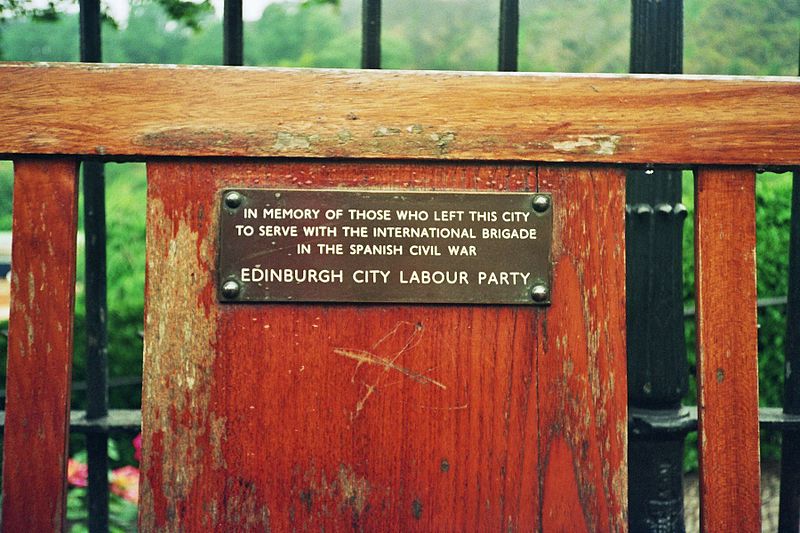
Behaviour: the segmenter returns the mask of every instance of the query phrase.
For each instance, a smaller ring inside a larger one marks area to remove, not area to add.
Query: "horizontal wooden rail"
[[[521,160],[639,164],[734,164],[800,166],[800,80],[788,78],[706,77],[634,75],[595,75],[315,70],[117,65],[0,63],[0,110],[0,154],[69,154],[133,158],[175,156],[329,157],[494,160]]]

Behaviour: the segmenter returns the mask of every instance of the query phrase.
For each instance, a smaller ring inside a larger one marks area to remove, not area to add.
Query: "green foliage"
[[[793,0],[685,0],[685,71],[712,74],[793,75],[797,73],[797,29],[800,22],[800,4]],[[382,21],[382,63],[386,68],[409,69],[493,70],[497,63],[498,3],[475,0],[407,0],[403,2],[384,2]],[[630,34],[630,0],[574,0],[566,10],[560,0],[521,0],[520,9],[519,69],[527,71],[620,72],[627,71]],[[259,20],[245,23],[245,62],[252,65],[322,67],[358,67],[361,42],[361,2],[357,0],[285,0],[269,4]],[[221,64],[222,26],[218,17],[212,16],[209,1],[161,0],[137,0],[132,2],[130,16],[124,28],[103,27],[104,58],[112,62]],[[45,23],[27,18],[5,19],[1,46],[5,60],[76,60],[78,56],[77,14],[62,14],[55,22]],[[32,13],[29,1],[0,0],[0,13]],[[60,0],[53,3],[58,12],[76,0]]]
[[[142,340],[140,334],[143,329],[146,182],[143,164],[107,164],[106,169],[107,181],[106,202],[107,232],[108,326],[109,376],[114,377],[141,375]],[[84,294],[82,288],[83,267],[81,265],[76,308],[76,342],[74,374],[78,380],[85,376],[85,333]],[[140,392],[134,387],[112,388],[109,399],[116,408],[138,408],[140,404]],[[77,405],[82,405],[83,394],[75,396]]]
[[[0,161],[0,231],[10,231],[12,224],[12,204],[13,182],[13,164],[9,161]]]
[[[359,55],[358,40],[352,49],[348,49],[346,42],[349,36],[343,29],[340,21],[335,15],[334,7],[328,6],[304,9],[296,5],[278,3],[267,6],[259,20],[247,25],[245,39],[245,57],[248,64],[276,66],[303,66],[358,67]],[[320,61],[320,55],[327,59]]]
[[[47,20],[52,21],[58,18],[60,9],[63,9],[63,2],[50,0],[43,6],[38,2],[34,2],[30,0],[0,0],[0,17],[29,17],[35,20]]]
[[[626,72],[628,67],[630,23],[629,18],[630,0],[611,0],[600,2],[593,0],[576,0],[570,3],[569,9],[563,9],[563,3],[556,0],[522,1],[520,7],[521,16],[520,27],[520,69],[528,71],[594,72]]]
[[[734,2],[727,0],[686,0],[685,72],[689,73],[722,74],[796,75],[798,71],[798,29],[800,25],[800,3],[796,0],[738,0]]]
[[[125,31],[106,31],[102,33],[104,60],[111,62],[142,63],[180,63],[189,43],[192,32],[169,23],[170,20],[164,12],[152,3],[132,5]]]
[[[202,0],[198,2],[182,0],[155,0],[170,18],[177,21],[181,21],[189,27],[195,30],[199,30],[201,21],[206,15],[214,12],[213,7],[209,0]]]
[[[79,60],[78,17],[72,15],[62,17],[56,22],[49,22],[37,20],[17,19],[6,21],[0,28],[2,32],[2,41],[0,45],[3,60],[26,61],[75,61]]]
[[[137,530],[138,508],[136,503],[127,500],[114,492],[109,493],[109,533],[122,533],[133,532]],[[88,533],[88,518],[87,489],[81,486],[74,486],[75,480],[70,479],[67,495],[66,517],[68,525],[67,530],[71,533]],[[127,458],[127,462],[121,463],[116,441],[112,437],[108,442],[108,456],[111,465],[117,464],[121,466],[132,462],[131,457]],[[71,460],[81,464],[85,468],[88,458],[85,446],[71,456]],[[109,482],[114,478],[114,472],[109,471]]]
[[[0,17],[13,18],[29,18],[42,21],[57,21],[63,13],[78,4],[78,0],[49,0],[44,6],[41,1],[23,0],[0,0]],[[199,29],[201,20],[207,15],[213,12],[213,6],[209,0],[192,1],[182,0],[151,0],[160,6],[167,15],[172,19],[183,23],[190,28]],[[105,19],[116,26],[116,22],[108,15],[108,9],[104,2],[101,2],[101,10]],[[316,0],[322,2],[331,2],[331,0]],[[132,0],[132,1],[140,4],[141,0]]]

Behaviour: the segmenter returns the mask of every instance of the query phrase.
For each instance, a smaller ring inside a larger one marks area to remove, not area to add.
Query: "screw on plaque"
[[[222,289],[222,296],[227,299],[231,300],[237,298],[240,292],[240,286],[238,282],[234,280],[228,280],[223,284]]]
[[[533,197],[532,206],[533,210],[539,213],[543,213],[547,211],[550,207],[550,198],[546,195],[538,194]]]
[[[235,209],[239,207],[242,203],[243,197],[239,192],[235,191],[229,191],[225,196],[224,201],[226,206],[231,209]]]
[[[550,295],[549,288],[544,284],[535,284],[531,291],[531,297],[534,302],[539,303],[546,303],[549,299]]]

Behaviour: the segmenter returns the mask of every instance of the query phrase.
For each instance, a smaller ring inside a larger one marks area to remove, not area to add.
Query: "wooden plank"
[[[3,448],[3,482],[2,523],[3,531],[62,531],[65,523],[67,439],[68,435],[76,256],[77,195],[77,164],[73,159],[15,160],[13,223],[11,310],[9,328],[6,415]]]
[[[589,331],[560,349],[562,338],[582,328],[548,318],[548,310],[513,306],[217,304],[214,279],[219,189],[230,186],[321,187],[389,187],[399,189],[534,190],[535,169],[519,165],[313,162],[260,164],[189,161],[149,163],[148,254],[145,370],[143,408],[144,444],[141,525],[142,531],[210,529],[337,530],[536,530],[542,525],[541,490],[549,490],[553,503],[560,498],[555,467],[570,465],[582,489],[559,509],[582,518],[585,509],[607,512],[586,525],[588,530],[625,530],[625,410],[624,315],[616,314],[608,329],[597,330],[604,305],[616,305],[623,314],[624,272],[619,262],[607,288],[619,297],[602,304],[603,289],[594,297],[569,275],[586,266],[609,265],[625,247],[600,247],[581,253],[583,233],[568,228],[588,218],[593,232],[601,221],[622,232],[623,188],[621,179],[593,182],[590,174],[561,178],[566,191],[582,191],[559,211],[556,233],[569,242],[556,250],[556,286],[566,291],[557,307],[587,317]],[[550,427],[559,452],[546,458],[552,468],[543,469],[538,407],[545,382],[540,381],[541,365],[567,366],[561,358],[568,345],[577,351],[575,369],[585,363],[588,375],[545,384],[570,407]],[[594,418],[570,402],[584,399],[604,409]]]
[[[262,69],[248,68],[12,63],[0,65],[0,107],[5,111],[0,127],[0,153],[50,153],[140,157],[149,156],[262,156],[561,161],[614,163],[800,165],[800,80],[792,78],[743,78],[634,75],[589,75]]]
[[[557,231],[554,235],[554,282],[552,304],[537,333],[542,347],[537,369],[540,404],[539,415],[541,511],[543,531],[627,531],[627,387],[625,333],[625,248],[624,233],[625,175],[620,169],[595,168],[539,167],[538,175],[540,189],[553,191],[554,205],[563,207],[555,211]]]
[[[704,531],[760,531],[760,498],[757,355],[755,228],[755,176],[753,170],[702,168],[697,173],[695,185],[696,218],[695,243],[695,273],[698,308],[697,317],[697,349],[701,502],[701,526]]]

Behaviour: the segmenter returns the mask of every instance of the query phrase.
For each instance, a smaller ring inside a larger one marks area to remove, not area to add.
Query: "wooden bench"
[[[664,166],[695,169],[699,437],[703,528],[710,531],[758,531],[760,520],[756,317],[754,185],[756,168],[800,165],[800,81],[784,78],[334,71],[236,68],[0,63],[0,155],[14,160],[14,242],[3,481],[4,531],[63,529],[74,292],[78,158],[148,162],[147,269],[143,403],[143,472],[140,525],[144,531],[339,529],[617,531],[627,530],[624,190],[626,167]],[[221,191],[232,188],[424,191],[541,192],[552,193],[551,300],[550,306],[327,303],[240,304],[220,301],[217,272]]]

